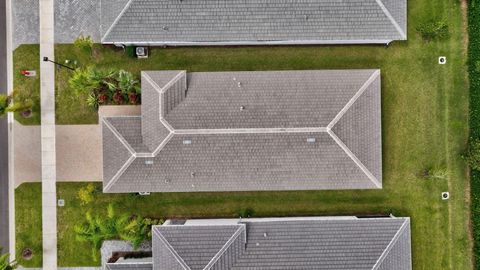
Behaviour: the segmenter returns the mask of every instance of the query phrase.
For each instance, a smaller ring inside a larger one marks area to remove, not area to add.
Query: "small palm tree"
[[[29,110],[33,107],[34,103],[32,99],[24,95],[17,91],[15,91],[10,95],[0,94],[0,117],[4,116],[8,112],[24,112]]]
[[[142,243],[147,239],[148,231],[152,227],[145,223],[143,218],[139,216],[129,220],[129,221],[123,229],[120,234],[120,238],[127,241],[131,242],[132,245],[135,250],[139,248]]]
[[[91,55],[93,51],[94,42],[90,36],[79,35],[74,42],[74,45],[75,47],[84,51]]]
[[[17,268],[17,264],[16,261],[9,261],[9,255],[7,252],[6,254],[0,255],[0,265],[0,270],[12,270]],[[1,254],[2,249],[0,247],[0,254]]]
[[[127,95],[131,92],[138,93],[139,93],[140,89],[138,80],[136,80],[132,73],[128,72],[124,70],[120,70],[117,75],[118,87],[122,94]]]
[[[10,97],[4,94],[0,94],[0,116],[4,116],[8,111],[7,109],[10,102],[10,100],[9,102]]]
[[[86,221],[84,224],[75,226],[74,230],[76,233],[76,240],[82,242],[88,242],[92,244],[92,258],[96,261],[98,257],[98,250],[101,248],[102,242],[106,240],[117,239],[127,225],[129,221],[129,216],[124,215],[117,217],[114,212],[113,207],[110,203],[107,208],[107,214],[106,218],[102,216],[92,216],[90,212],[86,212]]]

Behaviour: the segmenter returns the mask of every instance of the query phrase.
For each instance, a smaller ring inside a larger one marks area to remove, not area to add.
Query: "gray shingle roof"
[[[107,29],[101,42],[108,43],[174,45],[189,45],[202,44],[206,45],[223,44],[324,44],[365,43],[387,43],[393,40],[406,40],[406,0],[268,0],[264,1],[252,0],[237,1],[207,0],[185,0],[181,1],[163,0],[131,0],[126,3],[122,1],[113,4],[111,0],[102,0],[102,28]],[[112,12],[117,12],[117,18],[112,21]]]
[[[107,263],[105,269],[108,270],[151,270],[154,268],[153,267],[152,263],[137,263],[133,262],[131,263]]]
[[[380,72],[376,70],[338,70],[334,71],[220,72],[201,73],[169,72],[142,72],[142,117],[104,118],[104,158],[113,157],[113,161],[104,162],[104,192],[141,192],[273,190],[351,189],[380,188],[382,179],[381,146]],[[113,144],[128,150],[119,155],[110,151]]]
[[[320,269],[372,269],[395,270],[411,270],[411,263],[410,222],[409,218],[384,218],[362,219],[340,217],[342,218],[297,218],[259,219],[249,219],[238,221],[231,221],[231,225],[216,224],[216,220],[207,221],[202,224],[191,224],[187,221],[186,225],[166,225],[154,227],[153,246],[154,270],[172,269],[165,266],[162,255],[169,254],[179,261],[190,261],[199,262],[201,257],[202,263],[195,264],[191,263],[180,269],[189,269],[194,270],[201,269],[234,270],[257,269],[267,270]],[[232,232],[236,227],[235,223],[244,225],[236,234]],[[170,246],[171,250],[165,250],[164,242]],[[227,233],[224,228],[231,226],[232,230]],[[214,264],[224,258],[226,263]],[[215,231],[220,232],[214,238]]]
[[[168,260],[172,254],[178,259],[181,258],[181,264],[187,265],[190,270],[203,270],[219,252],[223,252],[222,248],[231,244],[228,240],[235,240],[240,239],[241,244],[245,242],[243,231],[245,230],[243,225],[219,225],[217,226],[199,226],[195,227],[187,226],[160,226],[153,228],[153,237],[157,240],[162,242],[153,246],[153,251],[160,255],[168,255],[167,258],[160,256],[154,256],[154,265],[164,265],[164,261]],[[170,253],[160,250],[165,248],[166,244],[171,247]]]

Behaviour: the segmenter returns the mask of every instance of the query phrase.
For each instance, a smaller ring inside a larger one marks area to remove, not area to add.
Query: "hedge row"
[[[468,13],[469,33],[469,55],[468,64],[470,87],[470,139],[480,139],[480,0],[470,0],[469,3]],[[476,269],[480,269],[480,171],[473,170],[471,173],[471,212],[473,225],[474,247],[474,253],[476,265]]]

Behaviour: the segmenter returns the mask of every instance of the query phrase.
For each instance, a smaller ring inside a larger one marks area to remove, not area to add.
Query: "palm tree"
[[[103,216],[92,216],[90,212],[86,212],[86,221],[84,224],[75,226],[74,229],[76,233],[76,240],[82,242],[88,242],[92,244],[92,255],[94,260],[96,261],[98,257],[98,250],[101,248],[102,242],[106,240],[117,239],[129,222],[129,218],[126,214],[119,217],[117,217],[114,212],[113,207],[110,203],[107,208],[107,215],[105,219]]]
[[[0,255],[0,265],[0,270],[12,270],[17,268],[17,264],[16,261],[9,261],[9,255],[7,252],[6,254]],[[0,254],[1,254],[2,249],[0,247]]]
[[[139,248],[142,243],[146,240],[148,233],[148,229],[152,226],[150,226],[146,223],[145,223],[143,218],[139,216],[136,216],[138,217],[129,220],[129,221],[120,233],[120,238],[127,241],[131,242],[132,245],[135,250]]]
[[[4,116],[8,111],[7,110],[10,100],[9,101],[10,97],[4,94],[0,94],[0,116]]]
[[[131,92],[138,93],[140,92],[139,81],[135,79],[134,75],[131,73],[124,70],[119,70],[118,73],[117,77],[118,85],[119,90],[125,95],[129,94]]]
[[[25,112],[31,110],[34,104],[33,100],[17,91],[15,91],[10,95],[0,94],[0,117],[4,116],[8,112]]]

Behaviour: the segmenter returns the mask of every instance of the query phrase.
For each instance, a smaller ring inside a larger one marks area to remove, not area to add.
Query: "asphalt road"
[[[8,227],[9,229],[8,210],[8,126],[6,117],[0,118],[0,247],[3,247],[3,252],[8,252],[9,242],[9,234]],[[7,75],[6,42],[6,0],[0,0],[0,92],[5,93],[7,90]]]

